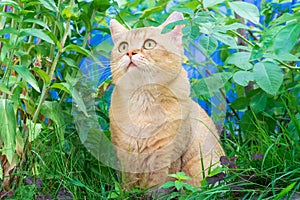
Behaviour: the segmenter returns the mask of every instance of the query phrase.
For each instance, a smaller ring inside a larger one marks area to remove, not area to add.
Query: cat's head
[[[163,28],[168,24],[179,20],[183,20],[183,15],[178,12],[173,12],[164,23],[157,27],[148,27],[131,30],[127,29],[114,19],[111,20],[110,25],[111,35],[114,43],[114,47],[111,54],[111,69],[113,77],[113,81],[116,85],[121,84],[119,80],[125,77],[126,82],[133,82],[138,85],[142,83],[168,83],[178,76],[182,69],[183,48],[182,45],[182,25],[177,26],[171,31],[165,34],[161,33]]]

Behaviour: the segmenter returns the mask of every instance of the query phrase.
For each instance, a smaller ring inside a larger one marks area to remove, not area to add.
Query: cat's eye
[[[144,42],[144,46],[143,46],[145,49],[150,50],[152,49],[156,46],[156,42],[153,40],[149,39]]]
[[[122,42],[119,46],[118,50],[119,50],[120,53],[123,53],[127,51],[128,49],[128,43],[126,42]]]

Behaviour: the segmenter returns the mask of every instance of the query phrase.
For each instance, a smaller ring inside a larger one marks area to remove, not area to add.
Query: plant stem
[[[248,44],[248,45],[252,47],[256,46],[253,44],[243,36],[236,31],[231,30],[230,32],[231,32],[237,36],[239,38]]]
[[[6,69],[2,79],[1,80],[3,84],[6,80],[6,85],[8,85],[11,72],[10,66],[11,67],[14,63],[13,61],[14,59],[16,48],[11,48],[13,49],[9,51],[7,55],[9,57],[6,65]],[[12,28],[16,28],[17,30],[17,36],[16,36],[14,41],[13,42],[13,47],[16,47],[19,39],[20,33],[22,28],[23,16],[20,17],[20,21],[19,23],[15,23],[11,22],[12,25],[11,26]],[[3,95],[5,95],[4,97],[6,98],[6,94]]]
[[[52,60],[54,55],[55,49],[55,44],[53,44],[50,49],[49,59],[50,58]],[[58,9],[56,17],[56,21],[59,22],[60,22],[60,6],[58,6]],[[55,35],[57,35],[57,26],[54,22],[54,26],[53,33]],[[59,0],[57,5],[60,5],[61,4],[61,0]]]
[[[51,83],[45,83],[43,86],[43,87],[40,99],[36,110],[33,116],[33,122],[35,123],[39,115],[39,113],[41,109],[43,103],[44,103],[46,95],[48,91],[49,87]],[[61,54],[63,53],[59,51],[58,51],[52,64],[48,76],[49,74],[50,80],[54,74],[54,72],[56,68],[58,62]],[[66,41],[70,27],[70,19],[68,19],[67,22],[65,32],[62,39],[61,44],[63,48]]]
[[[300,70],[300,67],[297,67],[291,66],[287,64],[280,60],[275,59],[277,60],[276,61],[280,63],[282,65],[287,68],[292,69]]]

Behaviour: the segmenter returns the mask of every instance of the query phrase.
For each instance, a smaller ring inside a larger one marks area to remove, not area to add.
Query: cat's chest
[[[142,89],[144,90],[137,91],[134,93],[132,95],[129,99],[128,106],[128,111],[130,118],[131,121],[138,126],[142,127],[151,124],[161,124],[169,120],[171,114],[171,110],[167,109],[165,106],[165,100],[170,98],[166,98],[166,96],[158,91],[153,91]]]
[[[144,137],[156,134],[169,129],[176,130],[176,125],[187,118],[186,105],[185,101],[181,100],[168,89],[162,86],[155,86],[151,85],[142,87],[137,90],[133,91],[118,88],[113,92],[110,116],[115,127],[125,134],[135,137]]]

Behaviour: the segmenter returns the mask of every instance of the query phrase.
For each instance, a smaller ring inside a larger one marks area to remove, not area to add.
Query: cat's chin
[[[133,63],[132,62],[128,65],[127,70],[127,72],[129,72],[137,69],[137,66]]]

